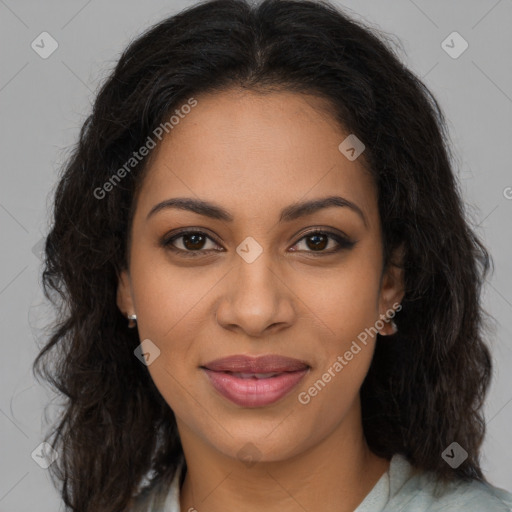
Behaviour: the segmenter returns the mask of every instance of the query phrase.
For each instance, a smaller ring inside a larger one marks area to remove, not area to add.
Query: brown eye
[[[307,246],[313,250],[323,250],[327,246],[329,241],[329,237],[323,234],[314,234],[306,237],[306,241]]]
[[[325,231],[313,231],[302,237],[295,245],[298,245],[304,241],[307,250],[303,251],[300,249],[293,249],[294,252],[304,252],[318,253],[319,256],[335,253],[354,246],[356,242],[349,239],[336,233]],[[325,250],[329,245],[330,240],[331,241],[335,242],[333,247],[332,245],[329,250]]]
[[[183,241],[183,245],[189,250],[199,250],[203,248],[206,238],[206,237],[199,233],[188,234],[182,235]]]
[[[200,256],[206,252],[216,251],[219,252],[218,246],[210,236],[200,231],[183,231],[170,237],[167,237],[162,240],[161,244],[164,248],[169,249],[184,256]],[[208,247],[208,242],[210,241],[212,246]]]

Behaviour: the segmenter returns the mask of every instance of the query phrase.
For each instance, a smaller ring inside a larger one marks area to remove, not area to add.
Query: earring
[[[395,334],[398,330],[397,326],[394,320],[392,319],[388,322],[385,323],[391,326],[391,332],[389,333],[384,333],[380,332],[378,333],[382,336],[386,336]]]
[[[137,318],[136,314],[130,314],[132,315],[128,315],[129,323],[128,321],[128,326],[129,328],[133,328],[136,326],[136,322]]]

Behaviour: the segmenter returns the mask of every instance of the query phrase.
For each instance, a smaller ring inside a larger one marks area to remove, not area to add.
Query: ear
[[[131,283],[128,271],[124,269],[118,276],[117,301],[118,307],[125,317],[136,312],[135,311],[131,287]]]
[[[402,300],[404,295],[404,275],[403,271],[404,249],[402,244],[393,252],[387,267],[384,271],[381,282],[379,301],[379,313],[381,317],[391,310],[395,310]]]

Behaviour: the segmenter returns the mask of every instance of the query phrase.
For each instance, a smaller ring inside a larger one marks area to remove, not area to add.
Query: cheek
[[[133,253],[131,269],[135,301],[135,307],[139,318],[138,325],[140,335],[152,339],[159,340],[164,344],[169,344],[181,333],[181,339],[187,339],[183,335],[184,330],[194,330],[203,311],[207,292],[212,289],[219,280],[221,276],[217,271],[194,267],[179,267],[172,264],[163,252],[152,250],[140,250]]]
[[[212,428],[211,421],[222,426],[222,416],[218,414],[216,410],[212,410],[207,400],[190,385],[200,376],[190,372],[199,372],[185,365],[179,353],[173,353],[171,358],[164,350],[160,357],[152,364],[148,368],[151,378],[159,392],[177,419],[197,432],[195,433],[202,437],[209,437],[204,435]],[[176,365],[173,360],[177,361]]]
[[[183,376],[179,375],[180,365],[173,367],[173,361],[185,361],[188,345],[188,337],[183,335],[182,329],[188,326],[187,313],[192,307],[189,303],[194,302],[194,295],[188,287],[183,287],[182,282],[177,282],[169,271],[170,265],[165,268],[159,263],[155,264],[154,259],[147,257],[143,251],[133,251],[130,269],[137,316],[137,327],[140,341],[149,340],[158,348],[158,356],[147,368],[156,386],[167,401],[173,396],[179,396],[180,384],[183,380]]]
[[[296,402],[299,414],[301,427],[306,431],[312,431],[317,436],[322,437],[333,430],[344,421],[354,421],[354,413],[357,409],[357,403],[361,386],[367,373],[373,352],[373,346],[368,345],[360,348],[360,352],[354,354],[349,350],[352,355],[350,361],[346,359],[345,352],[341,351],[329,359],[329,363],[322,368],[318,368],[314,375],[297,391]]]
[[[321,339],[318,347],[317,358],[318,365],[313,370],[307,381],[302,385],[297,394],[297,402],[307,410],[306,418],[323,417],[324,429],[334,428],[354,405],[372,360],[376,337],[373,328],[378,317],[378,276],[374,275],[365,282],[353,275],[348,279],[341,279],[336,284],[337,288],[331,290],[329,304],[324,308],[323,317],[329,328],[329,334]]]
[[[314,280],[314,287],[311,286],[311,278],[304,282],[299,295],[303,297],[313,315],[325,326],[331,340],[329,346],[333,349],[342,350],[346,344],[350,345],[351,340],[356,338],[358,334],[374,324],[379,317],[379,301],[380,261],[369,252],[365,255],[360,252],[349,259],[344,265],[332,270],[329,274],[324,273],[320,278]]]
[[[317,404],[315,408],[321,403],[326,404],[331,400],[338,405],[337,411],[343,411],[356,397],[368,370],[373,354],[375,339],[375,323],[379,318],[378,304],[380,273],[380,261],[377,256],[378,252],[367,251],[365,254],[359,253],[341,269],[337,269],[330,277],[323,280],[323,286],[316,289],[315,293],[309,295],[308,305],[324,326],[325,336],[321,336],[317,354],[317,367],[301,390],[307,393],[306,402],[310,399]],[[311,326],[313,339],[318,328]]]

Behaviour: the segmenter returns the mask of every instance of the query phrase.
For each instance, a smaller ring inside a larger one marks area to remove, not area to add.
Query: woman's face
[[[155,150],[139,195],[133,222],[129,272],[121,274],[117,303],[124,313],[136,313],[140,340],[149,339],[160,352],[154,352],[147,367],[158,389],[174,412],[183,444],[190,438],[230,457],[248,456],[262,460],[282,460],[309,449],[335,433],[344,432],[346,438],[360,435],[359,391],[373,356],[375,328],[385,331],[378,320],[402,298],[401,277],[395,269],[383,274],[382,242],[375,184],[359,158],[353,159],[352,152],[342,153],[338,146],[348,135],[322,110],[319,98],[288,92],[275,92],[265,95],[234,90],[197,97],[197,105],[184,115]],[[262,367],[214,366],[211,361],[235,355],[249,356],[276,355],[298,360],[297,366]],[[204,202],[215,208],[175,208],[161,203],[186,198],[190,204]],[[336,196],[340,198],[324,208],[300,208],[301,204]],[[196,232],[191,234],[169,240],[181,230]],[[272,377],[261,373],[279,373]]]

